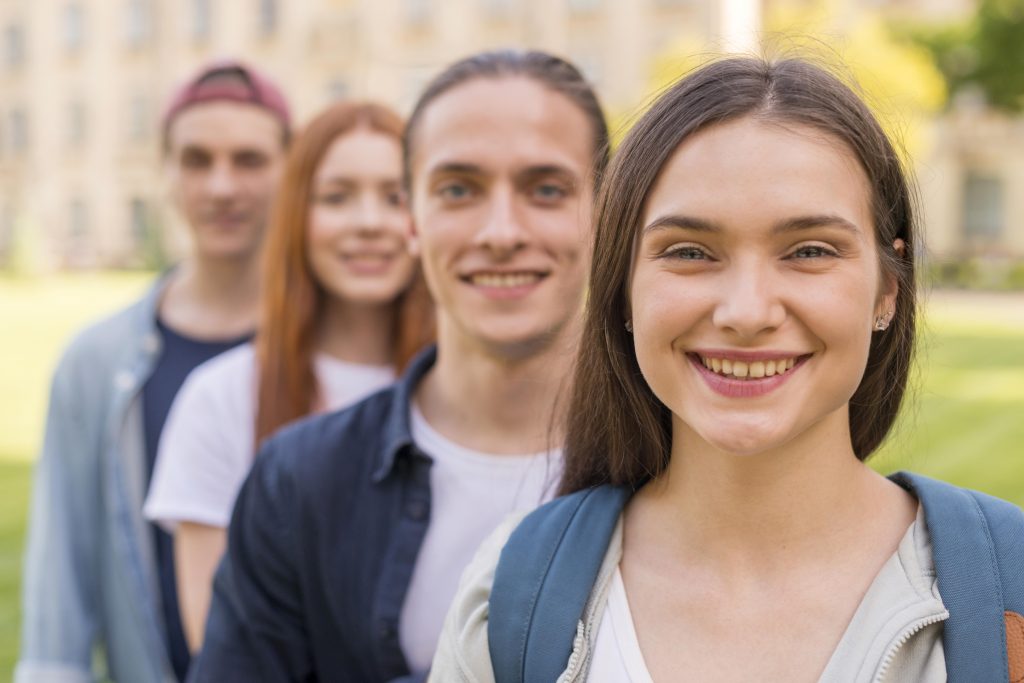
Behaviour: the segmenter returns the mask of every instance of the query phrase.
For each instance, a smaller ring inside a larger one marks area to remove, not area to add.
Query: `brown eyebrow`
[[[832,214],[820,214],[798,217],[786,220],[773,226],[771,230],[772,235],[829,226],[836,227],[861,236],[862,231],[853,223],[838,215]],[[643,228],[643,235],[659,230],[676,228],[709,233],[717,233],[722,231],[722,227],[716,223],[695,217],[680,215],[662,216]]]
[[[429,175],[449,174],[468,175],[481,175],[485,174],[484,169],[478,165],[460,162],[444,162],[429,170]]]

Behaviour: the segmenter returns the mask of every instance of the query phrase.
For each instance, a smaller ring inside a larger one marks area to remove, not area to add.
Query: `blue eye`
[[[468,198],[471,194],[471,190],[467,184],[457,182],[453,182],[444,185],[438,189],[437,194],[444,199],[452,201],[458,201]]]
[[[548,183],[536,185],[533,191],[535,197],[543,201],[556,201],[567,196],[567,191],[559,185]]]
[[[793,252],[792,258],[802,259],[806,259],[826,257],[833,257],[837,255],[836,252],[822,246],[812,245],[808,245],[800,248]]]
[[[316,199],[317,203],[332,206],[336,206],[344,204],[348,199],[349,195],[345,192],[329,192],[318,195]]]
[[[708,256],[705,251],[695,246],[682,246],[665,251],[663,257],[687,261],[698,260],[705,260]]]

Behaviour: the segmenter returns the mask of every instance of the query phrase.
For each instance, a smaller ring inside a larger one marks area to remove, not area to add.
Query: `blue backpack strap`
[[[578,622],[581,618],[623,507],[632,492],[625,488],[602,486],[575,493],[548,503],[528,515],[513,532],[501,553],[489,600],[488,635],[492,665],[497,683],[521,683],[539,681],[555,681],[565,668],[571,654]]]
[[[1024,511],[1014,505],[980,493],[963,489],[918,475],[900,472],[891,478],[912,492],[922,503],[932,544],[941,599],[951,614],[945,625],[943,638],[948,678],[950,682],[1010,681],[1006,626],[1010,621],[1009,611],[1024,615]]]

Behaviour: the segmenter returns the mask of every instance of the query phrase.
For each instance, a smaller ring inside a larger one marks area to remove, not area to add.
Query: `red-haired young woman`
[[[179,596],[186,634],[192,650],[201,646],[213,572],[224,550],[227,526],[237,491],[247,474],[259,443],[286,423],[318,411],[343,408],[384,387],[432,335],[432,307],[407,246],[409,219],[402,192],[401,118],[380,105],[344,103],[333,106],[315,118],[292,144],[266,242],[261,325],[254,343],[225,354],[197,369],[187,380],[170,412],[145,510],[147,517],[174,531]],[[231,206],[210,208],[230,213]]]

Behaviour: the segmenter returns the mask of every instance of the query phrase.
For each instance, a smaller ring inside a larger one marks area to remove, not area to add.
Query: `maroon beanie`
[[[222,60],[206,65],[176,90],[167,107],[162,118],[162,127],[165,143],[172,122],[182,111],[195,104],[223,100],[256,105],[265,109],[279,120],[284,132],[284,139],[288,139],[290,132],[290,113],[284,94],[270,79],[246,65],[234,60]]]

